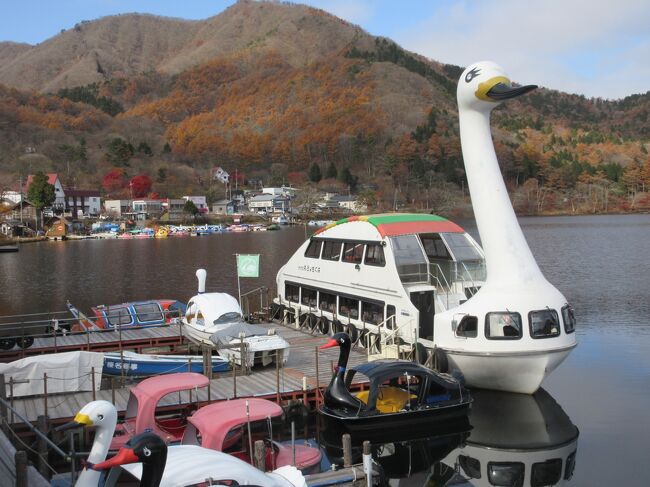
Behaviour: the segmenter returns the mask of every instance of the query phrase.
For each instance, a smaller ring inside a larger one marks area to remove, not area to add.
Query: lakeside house
[[[96,190],[73,189],[67,188],[65,190],[65,214],[71,216],[72,218],[87,217],[95,217],[99,215],[101,211],[101,203],[100,192]]]
[[[199,213],[208,213],[209,210],[206,197],[204,196],[182,196],[182,199],[186,201],[192,201],[199,211]]]
[[[66,207],[65,192],[60,179],[56,173],[49,173],[45,175],[48,177],[48,183],[54,186],[55,199],[54,200],[48,211],[44,211],[49,214],[56,213],[60,213],[64,212]],[[25,187],[27,192],[33,181],[35,175],[30,174],[27,179]]]
[[[291,198],[284,196],[275,196],[271,194],[261,194],[249,198],[248,203],[248,207],[251,212],[264,213],[285,213],[290,211],[291,207]]]

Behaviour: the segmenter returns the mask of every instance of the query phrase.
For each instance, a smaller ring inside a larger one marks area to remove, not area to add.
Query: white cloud
[[[513,79],[523,83],[534,83],[564,91],[608,98],[615,98],[650,90],[650,3],[646,0],[619,0],[615,3],[601,4],[592,0],[538,0],[528,1],[512,0],[474,1],[470,0],[442,4],[433,17],[427,19],[395,36],[395,40],[406,48],[443,62],[464,65],[483,59],[490,59],[503,66]]]

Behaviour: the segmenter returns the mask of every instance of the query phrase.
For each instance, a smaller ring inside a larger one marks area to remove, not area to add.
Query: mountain
[[[154,191],[163,194],[214,190],[209,183],[208,169],[216,164],[266,182],[306,183],[307,168],[315,163],[349,169],[353,176],[338,185],[357,187],[373,200],[392,205],[398,200],[407,205],[455,205],[464,179],[458,135],[455,86],[462,68],[433,61],[404,50],[388,39],[374,37],[355,26],[323,11],[302,5],[241,1],[214,17],[198,22],[136,14],[120,15],[82,23],[36,46],[0,43],[0,114],[0,186],[16,174],[41,169],[63,172],[69,184],[99,184],[103,175],[115,166],[129,177],[143,172],[155,177]],[[615,191],[621,200],[650,186],[649,131],[650,93],[616,101],[592,100],[544,88],[494,110],[493,121],[495,145],[507,180],[515,192],[527,187],[522,211],[533,212],[549,204],[566,207],[569,191],[593,199],[592,185]],[[602,197],[596,205],[607,205],[610,199]]]

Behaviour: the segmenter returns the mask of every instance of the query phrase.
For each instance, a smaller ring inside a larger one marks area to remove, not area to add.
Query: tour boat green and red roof
[[[421,233],[464,233],[464,230],[458,225],[440,216],[429,214],[411,214],[393,213],[391,214],[382,214],[362,216],[353,216],[339,220],[317,231],[315,235],[319,234],[333,227],[346,223],[358,221],[364,221],[373,225],[382,237]]]

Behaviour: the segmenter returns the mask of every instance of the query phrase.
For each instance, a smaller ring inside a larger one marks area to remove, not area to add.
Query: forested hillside
[[[448,213],[467,204],[455,101],[455,86],[462,67],[439,64],[406,51],[387,39],[371,37],[360,29],[322,11],[303,6],[245,1],[206,21],[192,22],[148,16],[118,16],[82,24],[78,31],[64,33],[38,46],[0,45],[0,59],[10,58],[15,72],[27,73],[18,61],[38,59],[48,53],[73,70],[84,45],[102,46],[95,66],[82,76],[90,83],[68,83],[64,69],[50,70],[33,67],[34,82],[14,83],[6,68],[0,70],[0,81],[15,87],[0,86],[0,186],[7,187],[21,175],[39,169],[59,172],[68,185],[99,186],[108,174],[119,173],[124,180],[143,173],[154,179],[153,192],[170,197],[189,192],[220,196],[209,178],[209,169],[217,164],[236,174],[242,183],[251,178],[274,183],[310,184],[309,168],[317,164],[328,177],[317,185],[358,192],[375,209],[396,207],[430,208]],[[650,92],[616,101],[595,100],[542,88],[495,110],[492,124],[497,153],[518,210],[525,213],[638,210],[650,206],[646,191],[650,183],[650,125]],[[120,186],[104,184],[105,191],[118,195]],[[22,90],[26,86],[37,88],[40,92]],[[168,38],[161,34],[172,25]]]

